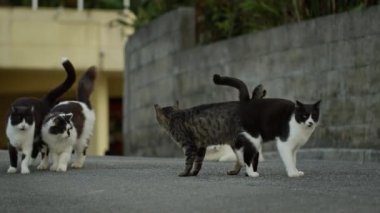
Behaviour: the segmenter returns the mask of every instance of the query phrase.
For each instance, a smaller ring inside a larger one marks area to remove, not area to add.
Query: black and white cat
[[[281,99],[263,99],[247,100],[244,96],[240,102],[227,102],[201,105],[187,109],[178,109],[178,107],[161,107],[156,104],[155,107],[157,121],[183,149],[186,156],[186,165],[184,171],[178,175],[185,176],[197,175],[201,168],[204,157],[206,147],[211,145],[224,144],[229,144],[234,151],[238,160],[235,165],[234,170],[228,172],[229,175],[235,175],[239,173],[244,164],[246,167],[246,174],[251,177],[256,177],[260,175],[257,171],[259,159],[259,149],[261,142],[276,140],[278,149],[281,157],[285,165],[287,173],[289,177],[295,177],[302,176],[303,172],[297,170],[296,165],[296,153],[301,146],[306,143],[318,123],[319,117],[319,107],[320,101],[314,104],[303,104],[299,102],[293,103],[292,101]]]
[[[93,90],[96,76],[95,67],[90,67],[81,78],[78,84],[77,93],[77,101],[65,101],[61,102],[54,107],[45,118],[43,124],[41,132],[43,140],[48,146],[53,162],[50,168],[51,171],[66,172],[73,150],[76,158],[70,167],[77,168],[82,168],[86,157],[86,152],[90,138],[92,135],[95,122],[95,113],[92,108],[89,98]],[[49,165],[47,156],[45,157],[37,168],[42,169],[47,169]]]
[[[260,85],[254,89],[252,97],[256,97],[255,101],[241,105],[241,113],[242,125],[247,132],[242,133],[246,139],[250,141],[259,152],[259,159],[263,160],[262,155],[262,148],[261,143],[273,140],[276,140],[278,150],[287,170],[288,176],[292,177],[296,177],[304,175],[303,171],[298,171],[296,167],[296,154],[300,147],[305,144],[314,130],[319,120],[319,109],[320,101],[311,105],[306,105],[296,100],[296,104],[290,101],[282,99],[259,100],[265,96],[266,92]],[[250,100],[247,88],[244,82],[238,79],[224,76],[214,75],[213,81],[217,85],[226,85],[239,89],[239,100],[244,102]],[[242,165],[244,165],[242,156],[235,167],[235,171],[239,171]],[[248,153],[243,150],[235,150],[237,156],[241,156]],[[232,174],[235,172],[229,172]]]
[[[17,171],[18,151],[22,151],[21,173],[26,174],[30,173],[29,167],[28,167],[31,160],[37,157],[42,143],[40,136],[41,127],[44,116],[48,113],[50,108],[54,106],[58,98],[71,88],[75,81],[76,77],[75,71],[71,63],[68,59],[64,58],[62,64],[67,74],[66,80],[57,87],[49,92],[46,96],[42,98],[24,97],[20,98],[13,102],[7,116],[6,135],[9,141],[8,148],[10,159],[10,166],[7,173],[14,173]]]
[[[235,170],[237,173],[245,162],[248,166],[245,155],[250,155],[245,149],[259,149],[261,142],[276,141],[278,151],[284,164],[289,177],[295,177],[304,176],[303,172],[298,170],[296,166],[296,156],[297,152],[308,140],[318,124],[320,112],[320,101],[313,104],[304,104],[298,101],[294,102],[283,99],[270,99],[269,98],[252,101],[246,104],[242,104],[240,108],[240,114],[242,125],[244,131],[240,133],[241,139],[239,144],[235,144],[236,148],[236,154],[239,160],[240,165],[236,165]]]

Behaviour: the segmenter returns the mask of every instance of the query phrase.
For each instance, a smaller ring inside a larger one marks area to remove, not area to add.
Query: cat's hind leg
[[[17,172],[17,168],[18,154],[17,150],[13,145],[9,144],[8,145],[8,149],[10,160],[10,165],[7,171],[7,173],[15,173]]]
[[[71,165],[72,168],[76,168],[78,169],[83,167],[86,157],[87,147],[87,143],[85,144],[78,144],[74,147],[75,153],[75,157],[74,161]]]
[[[42,145],[41,152],[41,159],[40,163],[37,167],[38,170],[44,170],[48,169],[49,165],[49,150],[47,146],[46,145]]]
[[[187,143],[183,143],[183,148],[185,156],[186,156],[185,167],[184,171],[179,174],[178,176],[182,177],[189,176],[196,156],[197,150],[196,146],[194,144],[190,142],[185,142]]]
[[[234,167],[234,169],[232,170],[227,171],[227,175],[235,175],[239,174],[240,171],[242,167],[241,162],[240,164],[239,160],[236,160]]]
[[[240,158],[243,158],[243,160],[246,165],[246,174],[251,177],[257,177],[260,175],[257,171],[259,157],[259,153],[257,150],[257,144],[261,144],[261,137],[254,138],[252,136],[245,132],[244,132],[238,136],[236,144],[243,148],[239,149],[241,153],[239,154]]]
[[[235,150],[235,146],[231,146],[231,148],[232,148],[235,155],[236,155],[236,159],[234,167],[234,169],[232,170],[227,171],[227,175],[235,175],[239,174],[240,171],[242,167],[242,163],[239,162],[243,162],[243,158],[241,157],[239,160],[238,151],[239,150]]]
[[[206,147],[199,147],[197,150],[196,156],[194,162],[193,170],[191,171],[190,176],[196,176],[199,172],[201,170],[203,161],[206,153]]]

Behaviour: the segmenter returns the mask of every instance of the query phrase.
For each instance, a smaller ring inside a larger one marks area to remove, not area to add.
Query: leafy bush
[[[236,36],[247,33],[258,31],[285,24],[309,19],[330,14],[338,13],[354,9],[361,9],[373,5],[379,4],[380,0],[131,0],[131,8],[137,16],[136,27],[141,27],[162,14],[181,6],[194,6],[196,11],[197,37],[198,43],[207,43]]]

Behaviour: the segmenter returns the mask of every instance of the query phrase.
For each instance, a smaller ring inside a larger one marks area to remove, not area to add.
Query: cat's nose
[[[314,126],[313,125],[313,122],[307,122],[307,126],[310,127]]]

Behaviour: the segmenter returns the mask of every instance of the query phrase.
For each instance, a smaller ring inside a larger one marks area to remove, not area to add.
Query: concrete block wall
[[[190,107],[205,103],[238,100],[237,92],[233,89],[213,85],[211,76],[215,73],[237,77],[244,80],[252,90],[256,84],[262,83],[268,92],[267,97],[275,97],[312,102],[322,99],[322,114],[320,127],[316,130],[306,147],[361,148],[380,149],[380,104],[380,20],[380,7],[376,6],[368,9],[328,16],[304,22],[282,26],[265,31],[246,35],[204,46],[194,46],[194,12],[190,9],[179,9],[163,16],[135,34],[126,45],[126,74],[124,133],[126,153],[136,155],[167,156],[181,155],[181,151],[159,127],[154,116],[153,104],[169,105],[179,99],[181,107]],[[268,145],[263,149],[274,149],[273,143]]]

